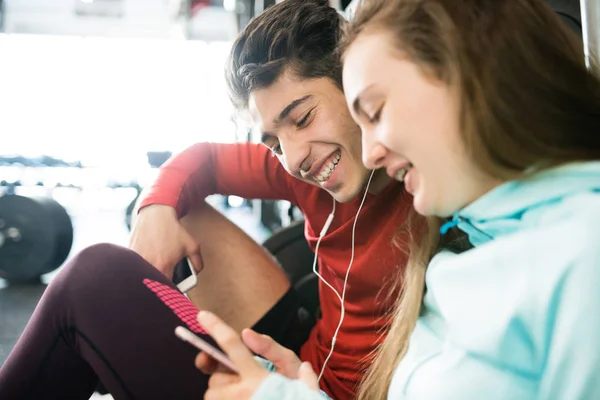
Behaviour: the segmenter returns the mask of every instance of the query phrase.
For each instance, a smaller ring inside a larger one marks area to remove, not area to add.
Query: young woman
[[[580,41],[541,0],[362,0],[344,39],[344,88],[349,106],[363,133],[363,160],[368,168],[385,168],[390,176],[403,181],[418,214],[430,217],[429,229],[414,242],[408,266],[399,277],[405,284],[394,313],[395,319],[361,387],[359,399],[591,399],[600,396],[600,219],[600,80],[586,69]],[[319,398],[314,374],[307,368],[301,371],[299,381],[260,371],[238,347],[229,331],[213,316],[200,315],[200,320],[242,368],[240,376],[213,375],[206,398],[241,398],[266,399]],[[468,248],[454,252],[438,244],[451,230],[459,230],[468,240]]]

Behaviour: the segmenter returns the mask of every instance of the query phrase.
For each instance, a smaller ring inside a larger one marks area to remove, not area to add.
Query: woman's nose
[[[387,150],[384,146],[379,143],[375,142],[376,143],[363,143],[363,152],[362,156],[364,165],[370,169],[377,169],[381,168],[384,164],[385,158],[387,154]]]

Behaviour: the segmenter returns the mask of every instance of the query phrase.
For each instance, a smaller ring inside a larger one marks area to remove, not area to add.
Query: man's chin
[[[360,196],[362,198],[364,191],[369,180],[369,175],[367,174],[362,182],[353,184],[353,182],[348,182],[345,184],[341,184],[335,188],[327,191],[334,197],[337,202],[342,203],[350,202]],[[375,186],[385,186],[392,180],[383,173],[386,179],[384,181],[380,181],[374,177],[374,180],[369,187],[369,193],[375,188],[377,193],[382,189]]]
[[[335,200],[339,203],[346,203],[351,201],[355,199],[361,193],[361,189],[359,188],[356,190],[349,190],[348,186],[341,185],[337,190],[327,190]]]
[[[361,192],[362,187],[358,188],[355,190],[349,190],[349,185],[341,183],[332,187],[326,188],[322,187],[320,183],[313,180],[302,179],[306,182],[323,190],[327,192],[339,203],[345,203],[350,201],[357,197]]]

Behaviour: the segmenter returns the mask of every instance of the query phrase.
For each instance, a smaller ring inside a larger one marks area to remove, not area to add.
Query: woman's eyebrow
[[[364,97],[368,97],[369,95],[369,91],[374,85],[375,84],[371,84],[361,91],[356,97],[352,103],[352,107],[354,111],[357,115],[360,114],[364,114],[364,110],[362,109],[361,100],[361,96],[364,100]]]

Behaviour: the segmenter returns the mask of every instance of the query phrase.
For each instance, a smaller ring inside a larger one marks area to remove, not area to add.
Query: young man
[[[402,252],[392,244],[393,235],[404,224],[411,202],[400,183],[392,182],[383,171],[374,171],[356,226],[354,243],[351,232],[371,173],[361,162],[361,136],[349,113],[341,87],[341,63],[335,51],[341,32],[342,17],[324,1],[287,0],[268,9],[251,22],[235,41],[227,70],[227,79],[232,100],[238,109],[249,113],[254,128],[260,132],[262,144],[224,144],[202,143],[192,146],[166,163],[142,203],[132,235],[131,247],[170,278],[178,261],[186,255],[198,266],[203,265],[198,285],[189,296],[199,308],[212,311],[237,330],[249,327],[271,336],[281,344],[299,353],[302,360],[311,362],[315,371],[320,371],[332,345],[332,339],[340,320],[341,306],[338,296],[321,281],[319,289],[322,317],[312,329],[297,316],[298,300],[282,271],[262,249],[203,202],[206,196],[215,193],[251,198],[285,199],[299,206],[306,218],[305,236],[313,250],[335,201],[335,216],[319,247],[318,260],[320,274],[341,296],[349,263],[353,262],[346,286],[345,317],[340,329],[333,354],[325,370],[321,386],[335,399],[352,398],[367,356],[375,348],[385,323],[384,283],[405,263]]]

